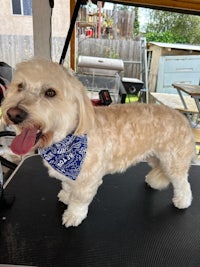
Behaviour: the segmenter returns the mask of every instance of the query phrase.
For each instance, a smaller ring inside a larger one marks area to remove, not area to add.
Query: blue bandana
[[[59,142],[54,144],[51,146],[44,149],[40,148],[38,150],[39,154],[57,171],[75,181],[80,172],[84,159],[86,155],[87,145],[87,135],[76,136],[72,134],[70,134],[63,140]]]

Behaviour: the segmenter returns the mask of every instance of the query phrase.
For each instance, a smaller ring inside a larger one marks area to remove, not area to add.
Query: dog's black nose
[[[15,124],[18,124],[22,122],[26,119],[27,115],[28,115],[27,112],[22,109],[18,107],[12,107],[14,108],[10,108],[7,112],[7,115],[10,121],[11,121]]]

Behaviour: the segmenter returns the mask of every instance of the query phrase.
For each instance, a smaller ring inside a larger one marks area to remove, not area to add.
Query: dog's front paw
[[[61,189],[57,196],[60,202],[62,202],[67,205],[68,205],[70,196],[70,194],[65,191],[66,190]]]
[[[72,210],[68,208],[64,213],[62,218],[62,222],[65,227],[76,226],[78,226],[87,216],[88,209],[86,208],[80,208],[76,210]]]

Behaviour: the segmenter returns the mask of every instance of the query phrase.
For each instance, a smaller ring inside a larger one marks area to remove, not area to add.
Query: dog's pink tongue
[[[35,143],[37,132],[38,129],[36,127],[29,129],[24,128],[19,136],[18,134],[14,139],[11,144],[11,149],[14,153],[19,155],[23,155],[29,152],[34,145]]]

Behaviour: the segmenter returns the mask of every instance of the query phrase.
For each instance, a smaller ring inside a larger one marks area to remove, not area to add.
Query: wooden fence
[[[110,36],[114,37],[114,39],[127,38],[133,38],[134,34],[134,28],[135,12],[133,8],[132,9],[116,10],[104,10],[102,14],[102,21],[101,26],[102,30],[106,28],[106,25],[112,27]],[[87,27],[91,27],[94,31],[96,37],[97,37],[97,33],[98,15],[99,15],[97,11],[93,10],[93,15],[89,15],[87,14],[87,10],[85,7],[81,7],[79,11],[78,17],[77,20],[77,26],[81,28],[81,31],[83,34]],[[110,20],[110,25],[108,25],[109,23]],[[104,35],[103,32],[102,35]],[[109,37],[108,34],[107,37]]]
[[[85,38],[83,39],[79,38],[78,43],[78,55],[91,56],[103,57],[110,58],[119,58],[123,60],[125,68],[124,71],[124,76],[127,77],[137,78],[140,79],[142,74],[143,69],[142,47],[141,40],[139,39],[134,40],[132,39],[124,40],[126,39],[118,40],[101,39]]]
[[[123,76],[141,79],[142,75],[144,71],[143,62],[143,48],[144,48],[140,39],[117,40],[101,39],[86,38],[82,39],[80,37],[77,41],[77,56],[82,55],[103,57],[112,58],[119,58],[123,60],[125,68]],[[23,60],[31,58],[34,55],[33,40],[32,36],[20,36],[4,35],[0,35],[0,60],[5,62],[15,68],[16,63],[20,62]],[[66,38],[53,38],[52,43],[52,59],[58,63],[61,55],[65,39]],[[65,64],[68,65],[69,59],[68,54],[66,57]]]

